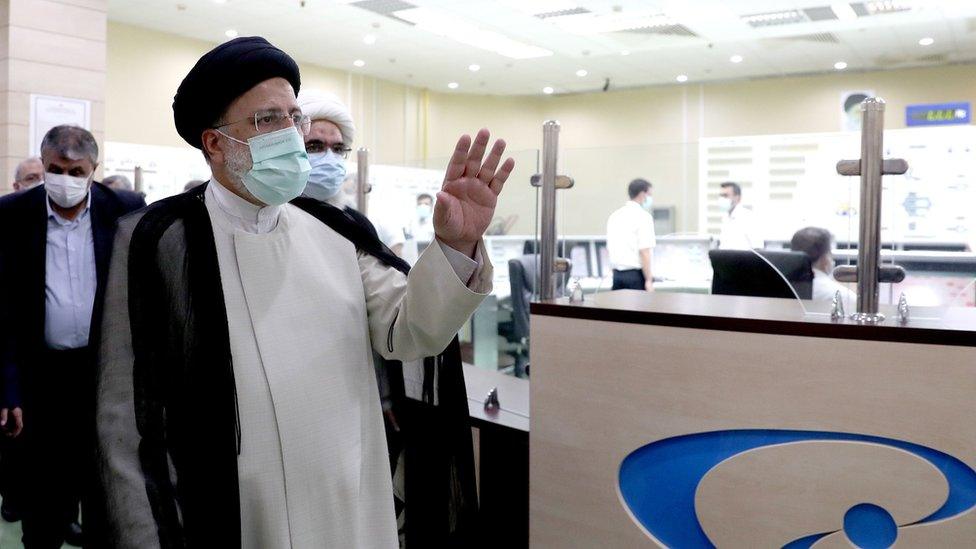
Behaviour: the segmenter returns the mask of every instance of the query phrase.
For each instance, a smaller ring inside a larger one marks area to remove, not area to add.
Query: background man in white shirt
[[[723,219],[721,231],[719,249],[746,250],[764,247],[764,242],[753,211],[741,205],[742,199],[742,190],[739,184],[732,182],[726,182],[721,184],[720,206],[726,214]]]
[[[633,289],[653,291],[653,284],[651,264],[652,258],[652,250],[656,244],[653,216],[650,212],[652,207],[652,185],[644,179],[635,179],[628,185],[628,194],[630,198],[625,205],[610,215],[607,224],[607,245],[609,258],[613,272],[613,290],[624,289]]]
[[[846,304],[856,303],[856,294],[847,287],[835,281],[832,274],[835,262],[831,252],[833,239],[831,233],[826,229],[815,227],[807,227],[796,232],[792,237],[791,246],[792,250],[806,253],[811,259],[814,276],[812,294],[812,300],[832,300],[838,290]]]

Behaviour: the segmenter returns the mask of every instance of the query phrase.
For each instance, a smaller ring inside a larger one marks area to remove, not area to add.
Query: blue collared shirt
[[[97,283],[94,244],[90,213],[91,197],[90,192],[84,209],[73,221],[66,220],[54,211],[48,200],[47,204],[48,216],[46,250],[46,274],[45,341],[49,348],[58,350],[79,348],[88,345],[91,320]]]

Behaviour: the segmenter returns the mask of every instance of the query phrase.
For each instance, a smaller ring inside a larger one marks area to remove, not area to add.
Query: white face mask
[[[44,177],[44,184],[47,195],[54,203],[63,208],[70,208],[76,206],[87,196],[89,187],[90,177],[76,177],[63,174],[55,174],[47,172]]]
[[[731,198],[722,196],[718,200],[718,204],[721,210],[726,213],[731,212],[733,206]]]

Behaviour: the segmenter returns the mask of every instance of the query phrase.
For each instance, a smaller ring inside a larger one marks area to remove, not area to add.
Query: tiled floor
[[[13,523],[9,523],[0,519],[0,549],[22,549],[23,547],[22,543],[21,543],[22,531],[20,522]]]
[[[13,523],[9,523],[0,519],[0,549],[24,549],[21,541],[22,531],[20,522]],[[61,549],[71,549],[71,546],[63,545]]]

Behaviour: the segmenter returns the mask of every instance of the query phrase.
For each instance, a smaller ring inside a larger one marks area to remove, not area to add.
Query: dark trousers
[[[94,484],[94,356],[87,348],[59,351],[48,350],[38,355],[39,360],[25,366],[24,430],[22,434],[26,460],[24,471],[23,543],[26,549],[61,548],[68,525],[78,519],[79,503],[85,506],[86,493]]]
[[[3,506],[8,509],[15,510],[19,513],[23,508],[24,494],[25,494],[23,472],[26,465],[24,453],[24,444],[21,437],[13,438],[0,434],[0,497],[3,501]]]
[[[632,269],[628,270],[613,270],[613,283],[612,290],[626,289],[645,290],[645,285],[646,279],[641,269]]]

